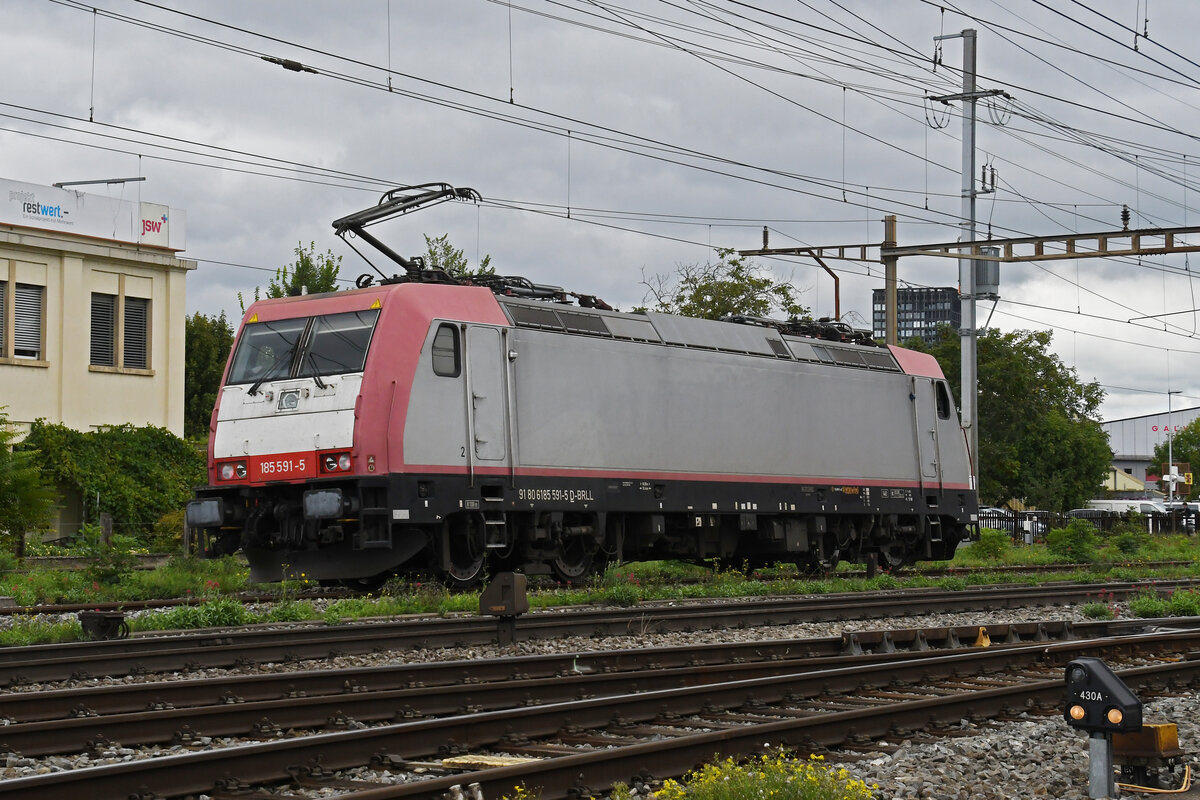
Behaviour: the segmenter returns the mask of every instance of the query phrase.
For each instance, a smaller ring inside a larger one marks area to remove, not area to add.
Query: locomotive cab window
[[[439,327],[433,340],[431,349],[433,370],[436,375],[447,377],[458,377],[461,370],[460,359],[459,331],[453,324],[443,323]]]
[[[247,324],[239,341],[228,381],[229,384],[246,383],[287,377],[290,373],[291,365],[307,324],[308,318],[302,318],[265,322]]]
[[[314,375],[332,375],[363,371],[367,351],[379,312],[373,309],[318,317],[314,318],[306,354],[298,370],[297,377],[310,377]]]
[[[949,419],[951,414],[951,409],[952,405],[948,388],[946,383],[940,381],[936,383],[936,396],[937,414],[940,419]]]
[[[246,324],[238,342],[227,384],[259,383],[283,378],[330,376],[362,371],[379,312],[376,309]]]

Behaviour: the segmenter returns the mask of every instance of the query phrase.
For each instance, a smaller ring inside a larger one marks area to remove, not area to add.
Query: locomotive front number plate
[[[249,461],[249,480],[254,481],[272,481],[301,479],[315,477],[316,473],[316,456],[311,452],[306,453],[274,454],[269,456],[251,457]]]

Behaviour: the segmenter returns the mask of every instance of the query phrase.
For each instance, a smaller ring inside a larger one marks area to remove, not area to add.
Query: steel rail
[[[836,656],[843,653],[889,653],[900,650],[950,649],[973,642],[983,634],[993,643],[1042,642],[1080,637],[1093,638],[1142,632],[1167,624],[1177,627],[1200,626],[1200,618],[1162,620],[1071,622],[1050,620],[1021,623],[846,632],[839,636],[811,638],[767,639],[726,643],[609,650],[595,650],[485,659],[469,659],[337,669],[324,669],[223,676],[219,681],[205,678],[18,692],[0,693],[0,718],[12,723],[59,719],[73,716],[141,711],[155,704],[180,708],[234,702],[249,702],[301,696],[339,695],[349,691],[382,691],[413,687],[431,688],[439,686],[507,680],[519,677],[562,677],[599,672],[628,672],[689,666]]]
[[[368,729],[328,734],[75,770],[0,782],[0,797],[19,797],[23,800],[53,800],[76,792],[95,798],[126,798],[133,790],[167,796],[209,791],[220,774],[255,783],[285,780],[311,761],[327,771],[363,765],[371,753],[394,763],[430,755],[441,744],[451,743],[468,748],[502,747],[515,730],[529,737],[552,736],[568,725],[590,731],[614,724],[651,723],[666,710],[675,715],[699,714],[753,704],[762,707],[829,692],[853,692],[870,685],[889,685],[901,680],[925,687],[934,675],[977,675],[1025,666],[1064,662],[1080,651],[1140,651],[1164,640],[1165,635],[1146,635],[1009,650],[983,650],[874,665],[811,671],[704,685],[702,691],[688,687],[415,721]],[[979,713],[1021,706],[1027,698],[1048,699],[1052,694],[1061,698],[1064,683],[1058,679],[967,694],[886,704],[880,708],[778,721],[656,744],[634,746],[635,760],[620,761],[627,777],[652,764],[660,777],[676,773],[679,758],[689,767],[718,750],[745,752],[768,741],[796,744],[809,740],[832,746],[846,738],[850,726],[860,735],[882,735],[894,727],[921,728],[938,709]],[[561,768],[536,762],[514,769],[489,770],[470,777],[485,786],[511,788],[512,775],[534,776],[553,798],[565,776]],[[435,795],[463,778],[455,777],[359,792],[361,800]],[[567,772],[599,785],[612,776],[585,760],[567,762]],[[1200,661],[1180,661],[1162,667],[1160,672],[1195,678]],[[1194,646],[1200,633],[1170,633],[1177,645]],[[633,769],[633,762],[653,752],[656,758]],[[597,762],[611,765],[611,757],[600,755]]]
[[[224,696],[208,704],[176,707],[166,699],[171,684],[142,684],[136,695],[142,705],[121,712],[96,714],[83,698],[64,718],[11,724],[0,727],[0,751],[30,757],[95,749],[96,743],[118,743],[124,747],[188,741],[215,736],[264,736],[283,729],[343,728],[356,723],[400,722],[410,719],[517,707],[531,702],[556,703],[591,697],[665,689],[848,666],[872,667],[907,659],[946,656],[947,650],[895,651],[896,641],[915,647],[929,647],[931,641],[959,648],[956,628],[913,632],[877,632],[820,640],[819,645],[839,647],[850,654],[819,657],[785,655],[789,647],[773,647],[769,656],[756,649],[757,660],[721,658],[731,647],[678,648],[673,667],[650,666],[646,657],[658,658],[653,652],[610,661],[598,671],[587,657],[555,658],[539,665],[565,667],[534,678],[516,664],[508,664],[506,674],[485,681],[469,662],[426,664],[417,672],[390,668],[392,688],[372,688],[349,678],[336,685],[340,672],[312,673],[325,687],[330,676],[338,691],[320,694],[307,690],[305,681],[292,680],[283,696],[246,700],[221,681]],[[997,648],[1044,647],[1046,624],[1039,624],[1034,635],[1023,641],[1013,626],[1014,640],[1006,644],[997,625]],[[1056,627],[1060,636],[1074,637],[1072,626],[1060,622]],[[874,641],[881,652],[864,651],[863,643]],[[805,640],[791,640],[798,651],[807,648]],[[413,679],[418,674],[434,680]]]
[[[611,788],[618,781],[628,782],[632,776],[676,777],[718,753],[728,756],[756,754],[771,746],[796,748],[801,751],[842,746],[851,738],[879,738],[900,732],[919,731],[936,722],[948,722],[965,717],[996,716],[1036,704],[1046,706],[1064,698],[1064,680],[1054,679],[1029,683],[795,719],[760,723],[633,745],[600,749],[587,753],[425,780],[420,782],[341,793],[338,800],[403,800],[409,798],[442,799],[453,786],[477,784],[485,797],[500,796],[518,783],[537,788],[541,800],[561,800]],[[1185,661],[1121,670],[1116,673],[1132,688],[1185,679],[1194,685],[1200,670],[1199,661]]]

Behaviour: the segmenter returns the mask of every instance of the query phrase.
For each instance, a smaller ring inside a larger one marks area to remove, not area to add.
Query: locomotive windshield
[[[360,311],[268,322],[257,322],[246,325],[239,340],[227,384],[259,384],[264,381],[290,377],[320,377],[362,371],[379,311],[373,309]]]

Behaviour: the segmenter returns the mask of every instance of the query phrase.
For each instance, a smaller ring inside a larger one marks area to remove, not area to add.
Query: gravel
[[[1008,722],[962,720],[953,737],[888,742],[897,749],[891,754],[842,752],[828,755],[829,762],[841,761],[851,774],[874,786],[875,799],[932,798],[939,800],[976,800],[980,798],[1088,798],[1088,748],[1086,735],[1068,728],[1060,718],[1031,716]],[[1036,619],[1085,621],[1078,607],[1066,607],[945,614],[739,629],[521,641],[508,646],[480,645],[465,649],[436,649],[340,656],[330,659],[249,665],[228,669],[204,669],[169,675],[141,675],[95,678],[45,685],[22,685],[6,691],[25,691],[183,679],[206,678],[296,670],[349,668],[390,664],[739,641],[837,636],[847,631],[1015,623]],[[0,754],[0,780],[135,759],[160,757],[181,751],[177,748],[124,748],[116,746],[99,752],[35,760]],[[1186,761],[1200,767],[1200,760],[1190,753],[1200,738],[1200,698],[1187,696],[1147,701],[1145,715],[1147,722],[1176,722]],[[246,742],[246,739],[206,741],[206,747],[223,747]],[[1127,615],[1127,609],[1118,604],[1118,613]]]
[[[920,744],[902,741],[894,754],[846,765],[852,774],[877,788],[874,797],[886,800],[905,798],[933,798],[937,800],[965,800],[1023,798],[1058,798],[1069,800],[1088,798],[1088,734],[1068,728],[1060,717],[1034,717],[1011,722],[977,724],[963,719],[960,725],[963,735]],[[1181,748],[1186,754],[1182,759],[1194,772],[1200,764],[1193,750],[1200,734],[1200,699],[1193,696],[1154,699],[1143,706],[1146,722],[1176,722]],[[1117,797],[1146,796],[1118,790]],[[1178,786],[1183,775],[1175,774],[1171,786]]]

